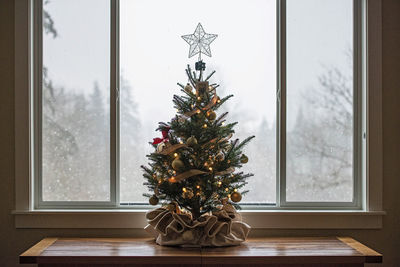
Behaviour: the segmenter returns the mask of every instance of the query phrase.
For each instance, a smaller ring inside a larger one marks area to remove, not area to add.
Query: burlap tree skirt
[[[205,214],[196,220],[192,220],[190,214],[183,213],[179,214],[163,207],[150,211],[145,216],[148,221],[148,225],[144,229],[156,238],[157,244],[171,246],[200,246],[217,247],[238,245],[246,240],[251,227],[243,222],[241,217],[231,205],[225,204],[221,210],[210,214]]]

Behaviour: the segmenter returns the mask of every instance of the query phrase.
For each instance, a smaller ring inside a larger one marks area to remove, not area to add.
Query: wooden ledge
[[[382,263],[382,255],[349,237],[270,237],[266,238],[251,239],[239,246],[219,248],[184,248],[160,246],[156,245],[154,240],[142,238],[45,238],[24,253],[20,255],[20,263],[39,264],[39,266],[51,266],[59,264],[65,266],[78,264],[91,266],[118,265],[146,266],[159,265],[201,266],[214,265],[233,265],[237,266],[262,265],[274,265],[284,266],[292,264],[299,266],[362,266],[366,263]]]

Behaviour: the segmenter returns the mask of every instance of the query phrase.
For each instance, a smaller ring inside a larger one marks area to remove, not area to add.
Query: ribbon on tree
[[[191,111],[187,112],[182,115],[189,117],[190,117],[197,113],[199,113],[200,110],[208,110],[215,106],[218,100],[218,97],[215,91],[214,94],[212,98],[208,104],[202,108],[201,109],[197,108],[196,108]]]
[[[207,172],[196,169],[192,169],[190,170],[185,172],[177,175],[177,176],[173,177],[176,179],[173,179],[177,182],[184,180],[193,176],[207,173]]]
[[[193,176],[204,174],[208,174],[209,172],[204,171],[196,169],[192,169],[190,170],[180,174],[176,175],[173,180],[170,180],[170,182],[179,182],[184,180]],[[236,170],[232,167],[220,172],[216,172],[215,175],[223,175],[232,173]]]
[[[172,145],[165,148],[160,152],[158,153],[163,155],[167,155],[171,153],[172,153],[178,149],[182,148],[183,147],[187,147],[187,145],[185,144],[174,144],[176,145]]]
[[[168,133],[170,129],[170,127],[166,127],[163,131],[162,129],[162,138],[153,138],[153,143],[151,144],[155,145],[158,144],[162,142],[167,142],[169,140],[168,137]]]
[[[227,136],[228,137],[223,138],[219,139],[221,138],[215,138],[206,143],[202,145],[203,148],[214,143],[218,141],[218,143],[221,143],[229,140],[233,135],[232,133]]]

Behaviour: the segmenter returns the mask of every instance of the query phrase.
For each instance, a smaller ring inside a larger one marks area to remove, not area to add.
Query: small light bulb
[[[197,114],[200,114],[201,111],[198,109],[196,111]]]
[[[176,181],[175,177],[171,177],[170,179],[169,177],[169,182],[173,183],[177,182]]]
[[[204,166],[208,166],[208,163],[206,162],[205,161]]]
[[[200,185],[197,185],[196,188],[199,189],[200,189]]]
[[[214,169],[211,167],[207,168],[211,171]]]
[[[231,198],[231,194],[228,194],[228,198]]]
[[[225,191],[228,192],[229,190],[229,188],[225,188]]]
[[[207,124],[205,124],[204,123],[203,128],[207,128]]]
[[[222,126],[225,125],[225,122],[222,122],[221,124]]]
[[[191,108],[195,107],[193,106],[195,105],[191,104]]]
[[[222,184],[222,182],[220,181],[218,181],[218,186],[221,186]]]
[[[174,157],[178,157],[178,153],[174,153]]]
[[[173,174],[176,175],[176,171],[174,169]]]
[[[234,192],[237,192],[237,189],[235,187]]]
[[[198,95],[197,100],[201,100],[201,97],[199,96]]]
[[[217,103],[220,103],[222,101],[219,99],[218,98]]]
[[[186,192],[188,190],[186,188],[182,188],[183,192]]]
[[[179,141],[180,144],[183,144],[183,141]]]

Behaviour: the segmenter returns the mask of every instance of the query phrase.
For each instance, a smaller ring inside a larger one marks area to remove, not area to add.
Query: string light
[[[188,190],[184,187],[183,189],[182,187],[182,191],[185,192]]]
[[[200,189],[200,185],[197,185],[196,188],[199,189]]]
[[[200,114],[201,111],[198,109],[196,111],[197,114]]]
[[[237,189],[235,187],[234,192],[237,192]]]
[[[174,157],[178,157],[178,153],[174,153]]]
[[[204,123],[203,128],[207,128],[207,124],[205,124]]]
[[[176,181],[175,177],[171,177],[170,179],[169,177],[169,182],[171,183],[175,183]]]
[[[218,186],[221,186],[222,184],[222,182],[220,181],[218,181]]]
[[[224,126],[225,124],[225,122],[222,122],[221,125]]]
[[[211,171],[214,169],[211,167],[207,168]]]
[[[231,194],[228,194],[228,198],[231,198]]]
[[[228,192],[229,190],[229,188],[225,188],[225,191]]]
[[[173,174],[176,175],[176,171],[174,169]]]
[[[199,96],[198,95],[197,100],[201,100],[201,97]]]

